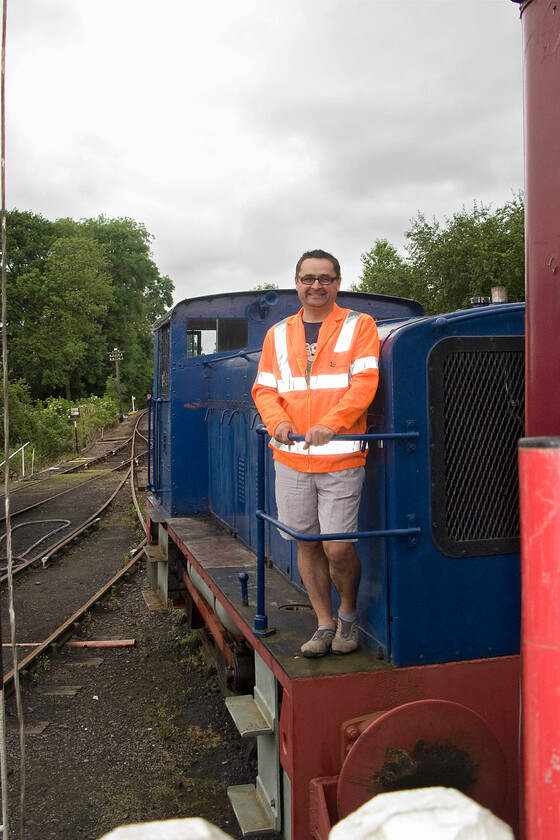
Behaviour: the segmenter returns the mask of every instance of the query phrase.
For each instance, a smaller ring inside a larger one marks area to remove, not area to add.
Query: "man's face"
[[[337,279],[329,285],[321,285],[317,280],[311,285],[305,285],[296,278],[296,288],[298,296],[304,308],[315,311],[330,311],[339,291],[341,280]],[[301,265],[298,277],[321,277],[327,275],[334,278],[336,273],[331,261],[327,259],[307,258]]]

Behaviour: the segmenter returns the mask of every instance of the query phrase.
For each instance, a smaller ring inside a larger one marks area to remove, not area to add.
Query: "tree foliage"
[[[102,247],[113,282],[113,302],[110,306],[105,321],[105,333],[107,337],[109,348],[118,347],[125,353],[120,367],[121,377],[128,387],[128,394],[144,395],[150,390],[152,363],[152,324],[172,303],[173,284],[168,276],[161,276],[151,257],[150,246],[153,238],[142,225],[129,218],[110,220],[102,216],[96,219],[88,219],[82,223],[86,230],[90,231]]]
[[[114,425],[118,422],[119,412],[117,399],[107,397],[99,398],[94,396],[80,401],[80,415],[75,429],[70,417],[71,403],[61,398],[52,397],[44,401],[33,401],[30,395],[29,384],[21,381],[12,381],[8,387],[8,395],[10,418],[10,437],[11,447],[15,452],[21,445],[31,442],[25,454],[27,465],[33,449],[37,460],[48,459],[65,454],[74,449],[77,435],[80,446],[84,446],[104,427]],[[19,471],[21,463],[19,453],[10,463]],[[4,429],[0,426],[0,446],[4,446]],[[3,400],[0,394],[0,411],[3,411]]]
[[[468,306],[471,297],[489,295],[492,286],[501,285],[507,286],[509,301],[524,300],[524,208],[521,196],[517,194],[512,200],[492,213],[490,208],[475,203],[472,210],[468,211],[464,208],[442,224],[435,220],[431,223],[421,214],[411,222],[411,228],[405,233],[407,258],[402,258],[394,247],[385,240],[376,240],[374,247],[362,256],[363,270],[360,282],[354,286],[354,290],[375,292],[415,298],[421,302],[429,315]]]
[[[70,218],[51,222],[36,214],[14,210],[7,214],[7,285],[9,360],[10,377],[28,382],[31,399],[43,399],[49,396],[81,397],[87,394],[103,395],[108,377],[115,371],[108,352],[116,346],[123,351],[124,357],[120,367],[123,393],[141,398],[150,388],[152,364],[151,323],[171,305],[173,285],[169,277],[162,277],[151,257],[150,247],[152,238],[143,226],[130,219],[107,219],[103,217],[76,222]]]
[[[371,250],[361,255],[361,260],[363,267],[360,283],[351,285],[351,290],[410,298],[412,287],[412,273],[410,265],[400,256],[396,248],[385,239],[378,239]]]
[[[102,321],[113,298],[111,277],[107,271],[101,248],[92,237],[77,236],[55,239],[40,271],[37,267],[12,279],[14,296],[19,303],[16,319],[10,319],[9,333],[10,367],[12,376],[27,381],[34,395],[42,398],[63,391],[69,400],[82,372],[87,371],[86,380],[91,386],[95,386],[95,373],[101,376],[103,372],[103,358]]]

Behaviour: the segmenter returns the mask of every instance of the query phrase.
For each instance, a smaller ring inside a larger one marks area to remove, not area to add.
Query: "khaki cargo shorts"
[[[300,472],[275,461],[276,480],[275,484],[278,520],[292,529],[304,533],[351,533],[358,530],[358,517],[361,494],[366,469],[362,466],[326,473],[314,473]],[[286,539],[295,539],[281,530],[280,535]],[[355,539],[338,541],[356,542]]]

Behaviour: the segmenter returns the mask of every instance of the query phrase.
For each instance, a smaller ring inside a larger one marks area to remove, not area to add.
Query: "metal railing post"
[[[161,424],[161,419],[162,413],[161,411],[162,397],[157,397],[154,402],[154,452],[153,489],[156,494],[159,493],[160,487],[161,466],[160,462],[161,450],[160,444]]]
[[[297,532],[267,514],[264,509],[265,503],[265,460],[266,446],[265,437],[267,430],[262,423],[255,428],[258,435],[257,470],[257,615],[255,615],[253,632],[256,637],[266,636],[275,632],[274,628],[269,628],[265,604],[265,538],[264,523],[267,522],[297,540],[308,541],[330,541],[348,538],[356,539],[361,538],[408,537],[410,548],[417,547],[421,529],[416,523],[416,516],[412,515],[408,517],[410,527],[397,529],[387,529],[376,531],[359,531],[351,533],[311,534]],[[412,429],[408,432],[372,433],[349,435],[335,435],[333,439],[361,441],[364,446],[367,441],[377,440],[409,441],[408,452],[414,452],[419,435],[418,431]],[[304,435],[289,434],[289,438],[295,442],[305,441]]]
[[[267,635],[275,631],[268,628],[268,619],[265,612],[265,531],[264,520],[258,514],[264,514],[265,492],[265,461],[266,445],[265,436],[267,432],[266,427],[260,423],[256,430],[258,435],[257,468],[257,587],[257,613],[254,619],[254,635],[258,637]]]
[[[153,489],[151,483],[151,472],[152,450],[152,443],[151,434],[152,422],[151,424],[152,416],[152,399],[151,395],[147,395],[148,415],[148,461],[147,482],[147,486],[151,489]]]

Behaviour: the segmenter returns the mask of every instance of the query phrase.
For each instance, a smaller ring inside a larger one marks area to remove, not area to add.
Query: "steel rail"
[[[131,492],[133,501],[139,521],[146,532],[146,526],[136,496],[134,485],[134,440],[141,417],[137,419],[131,439],[132,443],[132,456],[123,463],[128,463],[129,468],[123,479],[109,498],[101,507],[56,543],[51,546],[42,553],[13,567],[13,576],[19,574],[31,566],[40,562],[45,566],[50,558],[61,550],[69,543],[74,541],[83,533],[91,529],[95,522],[116,497],[126,482],[130,477]],[[28,511],[41,504],[52,500],[72,490],[76,490],[100,476],[96,476],[83,483],[46,499],[19,512]],[[7,573],[0,576],[0,585],[7,580]],[[117,471],[117,468],[112,468],[109,472]],[[141,453],[138,457],[145,453]]]
[[[131,572],[139,558],[143,557],[143,549],[147,542],[145,537],[132,551],[132,559],[69,618],[50,634],[48,638],[34,647],[17,665],[17,671],[21,676],[38,656],[51,650],[60,642],[71,637],[77,623],[96,603],[104,598],[111,590],[118,583]],[[12,668],[3,678],[4,692],[8,695],[12,693],[14,689],[15,668]],[[145,527],[142,515],[138,503],[133,481],[131,481],[131,490],[134,504],[140,523]],[[104,507],[108,505],[122,488],[129,477],[133,475],[134,467],[132,461],[129,471],[109,501]],[[141,418],[139,417],[133,434],[136,435],[138,423]]]
[[[26,561],[13,569],[13,575],[15,576],[34,564],[41,562],[45,565],[50,557],[55,554],[86,531],[91,528],[95,520],[99,518],[100,514],[109,506],[120,491],[128,479],[131,471],[130,467],[125,476],[116,489],[97,511],[90,516],[56,543],[37,556]],[[0,575],[0,585],[7,580],[7,574],[5,575]]]
[[[66,475],[88,469],[91,465],[108,458],[121,449],[127,446],[133,439],[135,433],[138,434],[148,443],[147,439],[143,435],[136,430],[140,420],[147,414],[147,408],[140,412],[135,424],[135,428],[128,438],[112,449],[95,457],[87,458],[81,463],[74,463],[70,462],[67,468],[58,470],[54,472],[52,467],[36,474],[48,473],[44,478],[38,479],[34,479],[34,484],[40,484],[47,481],[55,475]],[[11,496],[22,489],[26,489],[24,483],[20,483],[9,490]],[[136,457],[141,457],[149,451],[147,450]],[[0,492],[0,500],[4,498],[4,494]],[[118,467],[112,467],[111,472],[120,468]],[[122,464],[126,463],[129,459],[125,459]]]
[[[135,547],[133,558],[82,606],[32,651],[23,658],[17,665],[17,670],[21,675],[36,658],[50,649],[64,637],[69,639],[76,624],[94,604],[103,599],[120,580],[127,575],[134,566],[139,558],[143,556],[143,550],[146,540],[144,540]],[[4,691],[9,695],[13,690],[13,684],[15,671],[13,667],[3,678]]]
[[[81,483],[40,500],[20,510],[11,512],[11,520],[19,516],[58,498],[64,495],[80,489],[89,483],[103,477],[112,472],[117,472],[127,465],[130,467],[132,457],[123,460],[119,465],[102,471],[97,474],[90,477]],[[0,516],[0,525],[5,522],[5,517]],[[144,452],[135,457],[139,458],[147,453]],[[57,473],[60,475],[69,473]]]

